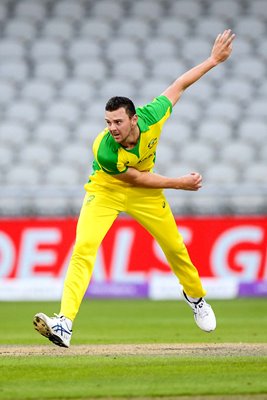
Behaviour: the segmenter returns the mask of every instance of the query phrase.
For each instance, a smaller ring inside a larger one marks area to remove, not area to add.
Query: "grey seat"
[[[93,101],[95,95],[95,91],[93,85],[90,85],[90,84],[87,80],[83,79],[69,79],[61,89],[60,94],[61,97],[66,101],[72,102],[77,104],[81,107],[88,105],[90,101]]]
[[[180,0],[179,2],[173,1],[170,4],[170,6],[169,15],[174,16],[176,16],[180,18],[191,20],[197,20],[202,12],[202,2],[191,0]]]
[[[39,124],[34,131],[34,136],[35,140],[38,144],[50,147],[53,149],[58,148],[64,146],[69,139],[69,131],[67,127],[62,124],[63,123],[47,120]]]
[[[26,81],[21,92],[21,95],[24,100],[35,102],[40,105],[46,107],[55,97],[57,93],[57,91],[54,85],[50,82],[44,81],[41,79],[32,79],[34,80],[30,80]]]
[[[15,16],[19,17],[23,19],[32,21],[38,23],[44,20],[46,16],[47,12],[46,5],[46,1],[38,2],[34,0],[24,0],[15,3],[15,8],[14,12]]]
[[[172,114],[172,118],[179,121],[183,122],[185,121],[189,123],[199,122],[201,115],[201,109],[197,102],[196,103],[193,99],[189,100],[183,99],[181,99],[174,109]]]
[[[237,182],[239,177],[239,175],[238,171],[235,167],[228,163],[218,162],[216,162],[209,168],[205,171],[205,177],[204,175],[205,183],[210,184],[232,184]]]
[[[161,2],[155,2],[151,0],[144,0],[140,2],[139,1],[133,2],[131,2],[130,15],[130,16],[135,18],[137,17],[146,21],[155,21],[160,20],[160,19],[164,13],[164,9]]]
[[[198,36],[211,40],[215,40],[217,35],[225,30],[225,25],[226,27],[225,21],[221,18],[214,15],[211,15],[207,16],[203,16],[197,20],[195,30]]]
[[[87,38],[85,39],[76,39],[71,42],[69,46],[68,52],[68,56],[72,61],[76,62],[77,60],[81,61],[85,59],[90,60],[95,58],[99,59],[102,55],[102,51],[101,47],[98,43],[93,40]]]
[[[228,164],[228,163],[238,168],[242,168],[252,162],[256,159],[256,153],[255,149],[248,144],[245,143],[241,141],[235,140],[237,141],[231,141],[231,143],[227,143],[221,150],[219,154],[220,159],[225,163]]]
[[[0,79],[3,80],[9,81],[12,83],[20,85],[21,84],[28,78],[29,71],[27,63],[23,60],[13,60],[5,61],[7,60],[3,60],[1,61],[0,62]]]
[[[211,15],[214,15],[220,18],[220,17],[225,18],[230,18],[230,19],[239,17],[242,12],[242,2],[238,1],[226,0],[218,0],[214,1],[209,2],[209,11]]]
[[[170,143],[173,147],[175,152],[177,150],[179,151],[191,140],[193,135],[192,132],[191,124],[186,121],[182,121],[176,120],[171,117],[172,118],[168,119],[164,125],[163,130],[161,137],[161,140]]]
[[[53,168],[47,170],[45,176],[44,174],[44,179],[45,183],[47,186],[58,187],[64,186],[68,187],[81,184],[80,179],[81,181],[79,173],[77,169],[73,168],[73,165],[69,165],[66,163],[64,164],[58,164],[53,166]]]
[[[108,69],[106,63],[102,60],[94,59],[92,60],[88,59],[90,60],[85,60],[78,63],[75,63],[73,71],[73,77],[77,79],[81,79],[87,81],[91,85],[102,83],[105,79],[106,78]]]
[[[81,168],[79,169],[85,172],[83,173],[87,172],[87,166],[90,166],[93,158],[92,153],[90,148],[83,143],[76,143],[76,141],[74,142],[70,142],[64,146],[60,152],[58,160],[63,163],[65,163],[74,168]]]
[[[1,184],[5,183],[5,175],[6,170],[11,169],[13,166],[15,155],[14,149],[13,149],[9,146],[3,145],[2,141],[1,143],[0,150],[0,172],[1,170],[0,177],[0,184],[3,183]]]
[[[220,149],[225,143],[230,142],[233,138],[233,129],[232,125],[228,122],[223,120],[219,120],[216,118],[205,118],[200,124],[197,129],[195,135],[204,143],[209,143],[214,147],[220,150]]]
[[[78,120],[80,113],[80,108],[72,102],[63,100],[62,101],[58,101],[51,104],[47,109],[46,114],[46,118],[47,118],[54,121],[71,126],[73,126]]]
[[[11,169],[7,171],[6,176],[7,185],[26,188],[24,187],[32,187],[33,185],[37,185],[41,184],[42,180],[41,172],[37,169],[39,168],[34,168],[32,164],[19,163],[15,163],[17,164],[11,168]]]
[[[242,18],[236,20],[235,26],[235,30],[237,34],[249,40],[259,40],[259,39],[264,37],[265,33],[266,23],[262,20],[260,20],[258,16],[253,16],[249,14],[248,16],[242,16]]]
[[[126,80],[134,83],[143,82],[145,79],[146,71],[146,67],[145,63],[140,60],[122,60],[121,62],[117,63],[114,64],[112,74],[115,79],[126,79]]]
[[[108,22],[112,22],[114,24],[118,23],[122,20],[125,13],[125,11],[124,4],[119,2],[111,2],[108,0],[103,0],[100,2],[93,2],[91,7],[90,8],[90,13],[93,17],[100,18]]]
[[[6,114],[6,118],[11,119],[18,122],[31,126],[35,124],[39,121],[40,115],[40,110],[38,106],[32,102],[28,101],[19,100],[17,101],[12,103],[5,113]]]
[[[59,60],[63,59],[64,54],[63,47],[60,42],[58,42],[52,39],[48,39],[46,38],[44,39],[39,39],[34,42],[31,48],[30,54],[33,60],[38,62],[43,61],[47,61],[55,59],[56,61]]]
[[[54,17],[59,17],[66,20],[68,22],[76,22],[76,23],[80,22],[83,18],[85,11],[84,7],[82,2],[78,2],[78,1],[74,2],[71,0],[62,0],[55,2],[52,12]]]
[[[251,96],[252,96],[255,89],[254,85],[249,81],[248,80],[241,77],[239,79],[238,74],[235,78],[227,79],[222,85],[219,90],[221,96],[225,97],[223,98],[228,98],[235,101],[241,102],[244,104],[248,104],[251,100]]]
[[[244,180],[247,182],[252,184],[267,185],[267,166],[266,159],[264,163],[264,161],[260,162],[255,162],[247,166],[244,172]]]
[[[252,2],[248,2],[247,7],[248,5],[248,11],[247,9],[248,15],[250,15],[261,18],[266,19],[267,15],[266,3],[265,0],[255,0]]]
[[[168,58],[173,57],[178,53],[178,48],[177,44],[173,41],[169,39],[163,38],[154,38],[144,43],[144,47],[143,51],[145,59],[150,62],[155,62],[161,59],[168,57]]]
[[[185,62],[184,62],[173,57],[164,57],[164,58],[155,63],[153,63],[151,72],[151,76],[155,79],[157,78],[162,79],[168,79],[172,84],[172,81],[185,72],[187,68]]]
[[[26,55],[26,49],[23,42],[20,42],[15,39],[11,38],[1,38],[0,41],[0,60],[5,62],[15,60],[21,61]]]
[[[46,80],[54,84],[62,84],[65,80],[68,74],[68,68],[65,62],[57,60],[53,60],[49,61],[42,61],[38,63],[35,63],[34,77],[40,79]]]
[[[195,168],[200,169],[205,169],[212,163],[215,158],[215,153],[213,149],[209,144],[205,143],[205,144],[202,142],[198,140],[191,143],[187,143],[184,147],[182,151],[180,153],[180,157],[181,161],[183,161],[187,164],[191,164],[195,166]]]
[[[211,49],[211,45],[210,40],[203,37],[192,37],[183,42],[182,50],[182,54],[185,59],[192,64],[192,65],[197,63],[197,64],[201,62],[209,56]]]
[[[239,139],[240,139],[255,147],[255,146],[259,148],[267,141],[267,129],[266,122],[255,117],[253,118],[249,118],[242,120],[238,127],[237,131]],[[267,165],[267,161],[266,159],[266,163]]]
[[[254,100],[249,104],[247,109],[246,111],[246,115],[249,117],[253,117],[261,119],[266,119],[267,117],[266,97],[261,97]]]
[[[146,38],[150,37],[151,33],[152,33],[152,29],[149,23],[146,21],[142,19],[132,17],[127,19],[122,20],[118,27],[116,31],[116,37],[124,37],[132,40],[143,41],[145,37]]]
[[[110,40],[108,39],[113,36],[113,29],[112,22],[108,23],[108,21],[103,18],[99,17],[95,17],[89,16],[91,17],[82,20],[79,29],[79,37],[83,39],[86,39],[95,40],[99,42]]]
[[[0,94],[1,92],[0,100],[0,105],[1,107],[5,107],[7,105],[14,99],[17,92],[14,84],[3,79],[4,80],[0,80]]]
[[[264,79],[266,72],[266,66],[264,61],[258,58],[257,58],[249,56],[247,57],[239,57],[237,61],[233,64],[233,72],[237,78],[249,79],[252,82],[262,82]]]
[[[170,40],[176,40],[180,41],[184,40],[188,37],[190,30],[190,26],[186,21],[185,19],[175,16],[175,17],[171,15],[172,16],[167,16],[164,18],[160,19],[156,25],[155,30],[156,35],[158,38],[162,38]]]
[[[125,38],[119,38],[108,43],[105,54],[107,58],[110,62],[117,62],[118,59],[134,59],[134,60],[138,59],[141,54],[140,51],[140,47],[137,43],[132,41],[132,40]]]
[[[114,79],[107,81],[103,83],[102,87],[99,88],[99,95],[108,100],[108,98],[115,96],[123,96],[131,98],[134,96],[135,91],[135,87],[134,83],[129,82],[129,80],[123,80],[119,78],[118,79]]]
[[[50,168],[53,162],[54,154],[53,150],[47,146],[48,147],[44,147],[43,144],[42,144],[37,141],[32,141],[31,143],[26,146],[20,154],[20,162],[23,162],[24,164],[31,165],[33,169],[34,168],[42,167],[46,168]]]
[[[218,119],[230,122],[234,122],[238,120],[240,115],[240,104],[232,100],[225,98],[217,98],[219,99],[215,99],[212,103],[210,103],[208,108],[206,112],[209,117],[218,118]]]
[[[21,149],[25,144],[26,146],[27,141],[29,138],[31,133],[29,129],[19,121],[15,121],[13,117],[12,119],[8,120],[3,120],[1,121],[0,130],[0,139],[1,145],[10,147],[14,151],[17,149]]]
[[[41,35],[46,39],[50,40],[54,40],[57,42],[63,43],[67,43],[71,40],[72,40],[75,34],[75,29],[73,25],[71,24],[69,20],[63,19],[59,16],[45,21],[45,23],[42,28]]]
[[[37,27],[35,21],[25,20],[19,17],[17,18],[9,19],[5,27],[4,32],[5,36],[8,38],[17,40],[22,41],[28,44],[32,42],[35,38],[37,33]]]

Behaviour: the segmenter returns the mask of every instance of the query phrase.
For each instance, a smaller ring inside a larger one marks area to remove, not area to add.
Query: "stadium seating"
[[[230,26],[236,34],[233,54],[227,62],[214,69],[201,80],[186,91],[178,105],[174,108],[171,119],[166,122],[158,150],[156,172],[174,176],[199,169],[203,175],[205,186],[195,197],[183,192],[173,192],[169,197],[176,213],[255,213],[267,211],[267,128],[267,93],[266,72],[267,50],[267,9],[265,0],[112,0],[75,0],[5,0],[0,3],[0,215],[31,214],[49,215],[77,213],[81,204],[83,185],[91,168],[92,158],[91,146],[94,138],[105,126],[103,111],[107,99],[115,94],[131,97],[137,105],[142,105],[161,93],[175,78],[208,56],[214,39],[219,32]],[[11,200],[14,196],[20,196],[21,202]]]

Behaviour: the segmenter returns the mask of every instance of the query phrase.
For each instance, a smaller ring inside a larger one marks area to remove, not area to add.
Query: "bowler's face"
[[[110,133],[116,142],[122,144],[126,143],[130,135],[136,126],[137,122],[137,116],[129,117],[124,107],[122,107],[114,111],[105,111],[105,119]]]

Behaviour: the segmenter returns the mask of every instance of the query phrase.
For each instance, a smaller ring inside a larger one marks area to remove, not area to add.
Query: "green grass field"
[[[41,311],[51,315],[58,310],[58,303],[0,303],[1,326],[0,335],[0,351],[8,345],[15,351],[20,346],[30,346],[51,349],[51,354],[41,352],[37,355],[1,355],[0,360],[0,399],[76,399],[105,398],[132,398],[171,397],[192,396],[191,399],[220,399],[224,398],[267,399],[267,354],[266,350],[267,338],[267,322],[266,299],[239,299],[230,301],[211,301],[217,316],[218,327],[216,331],[210,334],[201,331],[195,326],[191,310],[184,302],[164,301],[156,302],[145,300],[129,301],[123,300],[95,301],[84,301],[74,326],[74,332],[71,349],[59,349],[33,330],[32,318],[35,313]],[[233,354],[209,354],[169,352],[165,354],[112,354],[96,355],[92,354],[74,355],[70,351],[83,345],[132,344],[147,344],[158,344],[215,344],[219,347],[227,343],[239,343],[263,344],[265,351],[261,354],[252,353],[239,355]]]

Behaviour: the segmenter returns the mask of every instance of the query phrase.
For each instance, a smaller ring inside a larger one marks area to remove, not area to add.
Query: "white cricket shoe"
[[[70,346],[70,342],[72,334],[72,321],[63,316],[59,316],[55,313],[55,317],[49,317],[43,313],[37,313],[34,317],[33,321],[34,327],[40,334],[46,337],[57,346],[64,347],[68,348]]]
[[[202,298],[198,298],[196,302],[190,301],[185,293],[183,292],[184,297],[187,303],[192,309],[194,314],[194,318],[196,323],[198,327],[204,331],[209,332],[214,331],[216,327],[216,318],[211,306]]]

